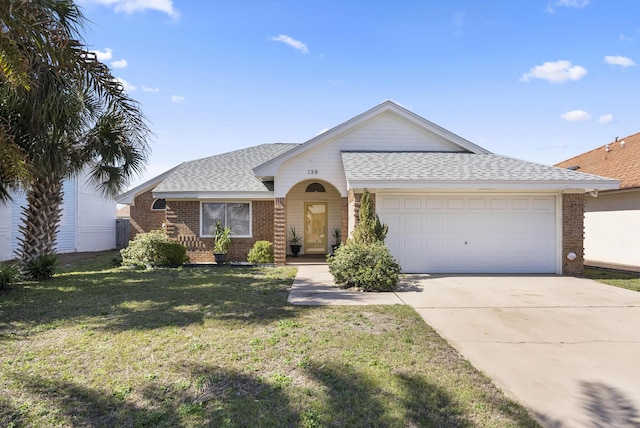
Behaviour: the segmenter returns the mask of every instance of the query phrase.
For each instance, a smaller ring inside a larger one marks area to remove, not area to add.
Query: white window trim
[[[210,203],[222,203],[226,204],[241,203],[247,203],[249,206],[249,229],[250,233],[247,235],[238,235],[232,234],[231,237],[234,238],[252,238],[253,229],[252,206],[252,201],[240,200],[236,201],[232,200],[207,200],[200,202],[199,216],[200,222],[199,229],[199,233],[200,237],[205,238],[212,238],[216,236],[212,235],[208,235],[203,233],[203,204]],[[226,208],[225,210],[225,216],[226,214]]]
[[[166,209],[167,208],[160,209],[154,208],[155,203],[159,200],[163,199],[165,198],[155,198],[151,206],[151,211],[165,211]],[[166,206],[166,198],[165,200],[165,208]]]

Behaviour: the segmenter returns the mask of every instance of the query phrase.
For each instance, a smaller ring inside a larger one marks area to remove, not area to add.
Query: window
[[[151,209],[153,210],[160,211],[162,210],[163,212],[166,208],[166,203],[165,199],[156,199],[153,203]]]
[[[219,221],[223,227],[229,227],[233,237],[251,237],[251,204],[248,202],[228,202],[224,203],[214,202],[201,203],[201,236],[206,237],[210,237],[215,235],[215,230],[216,222]]]
[[[306,189],[306,192],[326,192],[326,191],[323,185],[319,183],[312,183],[308,185]]]

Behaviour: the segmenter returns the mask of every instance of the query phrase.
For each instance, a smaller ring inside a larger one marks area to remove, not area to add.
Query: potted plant
[[[216,263],[221,265],[225,263],[227,251],[231,241],[230,233],[231,235],[231,229],[228,227],[223,228],[219,220],[216,223],[214,237],[214,248],[213,252]]]
[[[291,250],[293,257],[298,257],[298,255],[301,249],[302,237],[298,235],[297,234],[295,228],[296,227],[291,227],[290,232],[289,242]]]
[[[334,243],[332,246],[332,251],[334,254],[336,250],[341,244],[341,229],[339,228],[334,228],[332,234],[332,235],[334,239]]]

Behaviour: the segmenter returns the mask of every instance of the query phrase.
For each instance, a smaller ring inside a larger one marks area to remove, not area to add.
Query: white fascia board
[[[561,191],[573,189],[580,190],[586,192],[594,190],[607,190],[619,188],[619,181],[615,180],[592,180],[576,182],[568,181],[524,181],[520,182],[506,181],[408,181],[392,180],[354,181],[352,180],[348,182],[348,189],[352,190],[365,188],[372,189],[449,189],[456,190],[465,189],[477,191],[478,190],[525,190],[529,191],[534,190]]]
[[[211,199],[256,200],[274,200],[274,192],[152,192],[153,197],[156,198],[171,200],[207,200]]]

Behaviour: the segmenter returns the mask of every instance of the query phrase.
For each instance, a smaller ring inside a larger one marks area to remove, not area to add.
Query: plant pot
[[[226,259],[226,253],[214,253],[214,257],[217,264],[222,265],[225,263]]]
[[[294,244],[290,245],[290,246],[293,257],[298,257],[298,255],[300,251],[302,246],[300,245]]]

